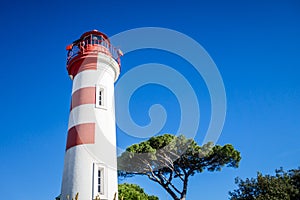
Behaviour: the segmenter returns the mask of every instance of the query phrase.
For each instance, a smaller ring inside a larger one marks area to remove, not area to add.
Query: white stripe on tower
[[[96,123],[96,117],[94,113],[95,104],[87,104],[86,105],[82,105],[75,108],[71,110],[69,120],[68,126],[68,130],[73,127],[79,124],[90,123]]]
[[[97,72],[96,74],[94,70],[85,70],[87,71],[83,71],[76,75],[73,81],[72,94],[79,89],[87,87],[95,87],[95,84],[99,78]]]

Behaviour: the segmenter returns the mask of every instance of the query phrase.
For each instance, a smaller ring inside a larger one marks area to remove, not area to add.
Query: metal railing
[[[74,58],[79,55],[81,55],[85,53],[96,53],[101,52],[110,56],[119,64],[119,67],[121,65],[120,60],[120,50],[114,47],[106,40],[102,38],[103,39],[96,39],[91,37],[87,37],[83,40],[81,40],[76,43],[73,44],[72,49],[68,51],[67,58],[67,64]],[[98,46],[105,47],[106,52],[100,49],[89,50],[89,47],[96,47],[94,46]]]

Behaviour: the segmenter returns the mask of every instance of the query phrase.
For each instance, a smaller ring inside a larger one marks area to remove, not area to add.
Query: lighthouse
[[[67,58],[67,70],[70,77],[73,82],[71,103],[64,163],[60,200],[70,200],[77,195],[79,200],[91,200],[95,199],[110,200],[117,199],[118,184],[117,183],[117,163],[116,140],[115,114],[114,97],[114,82],[117,80],[120,73],[120,61],[121,51],[112,46],[108,37],[103,33],[96,30],[92,30],[81,35],[79,39],[67,46],[68,53]]]

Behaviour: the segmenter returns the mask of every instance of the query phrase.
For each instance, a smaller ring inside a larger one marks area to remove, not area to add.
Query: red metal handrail
[[[120,55],[120,50],[112,46],[107,40],[103,38],[99,39],[92,38],[92,35],[86,37],[86,39],[78,41],[72,44],[72,48],[70,49],[69,50],[67,56],[67,66],[73,58],[79,55],[81,55],[85,53],[96,53],[100,52],[106,54],[110,56],[121,66],[120,59],[121,53]],[[96,47],[98,46],[103,47],[106,49],[98,48],[93,48],[93,51],[89,50],[89,47]]]

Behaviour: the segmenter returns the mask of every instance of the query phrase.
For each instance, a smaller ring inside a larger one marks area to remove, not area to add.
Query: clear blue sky
[[[66,59],[65,46],[80,36],[83,32],[93,29],[101,30],[110,36],[129,29],[150,26],[170,28],[190,36],[203,46],[214,60],[222,76],[225,85],[227,98],[227,115],[224,128],[218,144],[232,143],[241,153],[242,159],[239,169],[226,169],[221,172],[199,174],[191,178],[187,199],[192,200],[204,199],[209,200],[228,199],[228,191],[235,188],[234,179],[237,175],[243,178],[255,176],[257,171],[265,173],[273,173],[275,168],[283,167],[287,169],[300,167],[300,47],[300,3],[296,0],[280,1],[276,0],[228,1],[171,1],[52,1],[28,1],[1,2],[0,10],[1,43],[0,54],[1,59],[0,88],[1,94],[0,105],[1,111],[0,170],[0,194],[2,199],[20,199],[29,200],[52,199],[60,192],[69,109],[71,86],[65,67]],[[149,99],[146,103],[132,103],[131,108],[133,117],[139,124],[147,124],[147,109],[150,103],[166,103],[166,110],[171,109],[164,132],[174,132],[178,126],[179,117],[176,99],[166,89],[156,86],[148,86],[136,92],[134,102]],[[124,55],[122,70],[123,74],[135,65],[150,62],[165,63],[176,68],[183,61],[173,55],[162,52],[153,51],[144,56],[146,52]],[[193,84],[202,86],[195,86],[201,105],[201,115],[204,125],[200,124],[200,129],[206,130],[210,115],[210,102],[201,76],[197,75],[187,66],[182,72]],[[169,199],[164,191],[144,178],[127,179],[126,182],[135,182],[145,188],[146,192],[159,196],[162,200]],[[145,98],[147,91],[156,89],[160,95],[152,98]],[[123,137],[121,132],[118,128],[118,142],[121,146]],[[198,134],[196,139],[200,144],[204,137]]]

